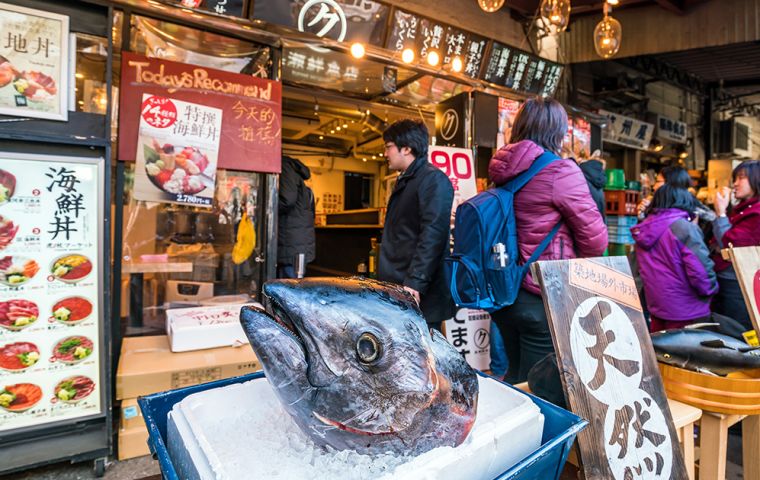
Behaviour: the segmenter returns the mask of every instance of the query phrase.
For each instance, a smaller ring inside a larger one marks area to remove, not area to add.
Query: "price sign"
[[[477,192],[474,163],[471,150],[451,147],[431,146],[429,149],[429,161],[448,176],[454,189],[454,199],[452,211],[456,211],[456,206],[474,196]]]

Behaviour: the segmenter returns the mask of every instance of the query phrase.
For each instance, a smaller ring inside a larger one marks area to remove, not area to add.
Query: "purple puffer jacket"
[[[689,213],[679,209],[664,209],[655,211],[639,224],[630,229],[637,245],[636,258],[643,283],[648,309],[658,319],[668,321],[688,321],[708,316],[710,312],[710,299],[718,290],[713,261],[709,257],[709,251],[706,246],[700,228],[689,221]]]
[[[515,214],[518,231],[518,243],[522,261],[527,260],[555,225],[561,220],[563,224],[539,260],[558,260],[602,255],[607,246],[607,229],[589,190],[583,173],[572,159],[562,159],[551,163],[530,180],[515,196]],[[528,139],[502,147],[489,162],[489,177],[499,187],[530,168],[534,160],[545,152],[541,147]],[[540,290],[528,272],[522,287],[533,294],[540,294]]]

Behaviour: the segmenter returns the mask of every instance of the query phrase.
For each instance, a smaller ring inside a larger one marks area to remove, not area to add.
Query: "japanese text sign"
[[[578,435],[582,466],[586,479],[681,479],[688,478],[652,346],[626,257],[604,257],[581,260],[539,261],[532,265],[533,275],[540,285],[545,304],[566,398],[571,411],[589,420],[589,427]]]
[[[486,311],[464,308],[458,310],[454,318],[445,322],[445,331],[447,340],[451,343],[473,368],[481,370],[488,370],[490,365],[490,333],[491,317]]]
[[[661,115],[657,115],[657,137],[679,143],[686,143],[688,134],[686,122],[677,121]]]
[[[617,144],[643,150],[648,149],[654,130],[654,125],[646,122],[612,112],[600,110],[599,113],[607,117],[608,121],[607,127],[603,129],[603,141]]]
[[[456,208],[463,202],[476,195],[477,189],[472,151],[468,149],[450,147],[430,146],[428,152],[429,161],[435,166],[445,173],[451,182],[454,189],[454,199],[452,207],[452,211],[456,211]]]
[[[67,105],[68,87],[68,51],[69,17],[3,3],[0,3],[0,114],[66,121],[68,117]]]
[[[94,158],[8,153],[0,153],[0,306],[0,432],[89,417],[103,413],[105,393],[101,360],[103,352],[103,270],[102,255],[104,228],[103,193],[105,159]]]
[[[119,137],[119,160],[135,161],[138,150],[138,138],[144,94],[200,105],[221,111],[221,123],[218,168],[273,173],[279,173],[281,161],[281,83],[270,80],[136,55],[125,51],[122,55],[122,72],[120,102]]]
[[[245,4],[244,0],[173,0],[176,2],[185,7],[194,8],[198,8],[212,12],[221,15],[226,15],[240,17],[244,16],[244,8]]]
[[[136,199],[150,201],[174,203],[210,207],[213,199],[221,129],[223,114],[219,109],[147,94],[143,94],[141,109],[134,194]]]

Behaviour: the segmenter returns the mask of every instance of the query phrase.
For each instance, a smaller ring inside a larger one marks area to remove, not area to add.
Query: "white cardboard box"
[[[167,320],[166,329],[172,352],[181,352],[204,349],[248,344],[248,340],[240,324],[239,317],[241,307],[245,305],[262,307],[259,303],[253,302],[251,303],[215,306],[206,306],[167,310]]]
[[[374,478],[385,480],[492,480],[540,447],[545,420],[539,408],[528,396],[492,379],[479,377],[480,392],[477,418],[468,439],[458,447],[440,447],[411,459],[403,459],[391,454],[389,469],[368,456],[345,452],[325,453],[300,431],[280,405],[268,381],[262,378],[192,394],[176,404],[168,415],[167,430],[167,446],[171,460],[180,478],[191,480],[247,478],[287,479],[300,478],[318,478],[322,480],[348,480]]]

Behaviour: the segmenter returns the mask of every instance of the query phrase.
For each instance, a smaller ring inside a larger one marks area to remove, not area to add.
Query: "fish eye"
[[[356,345],[356,349],[359,360],[363,363],[370,363],[375,361],[379,358],[381,353],[380,348],[380,343],[376,336],[370,333],[365,332],[358,338]]]

